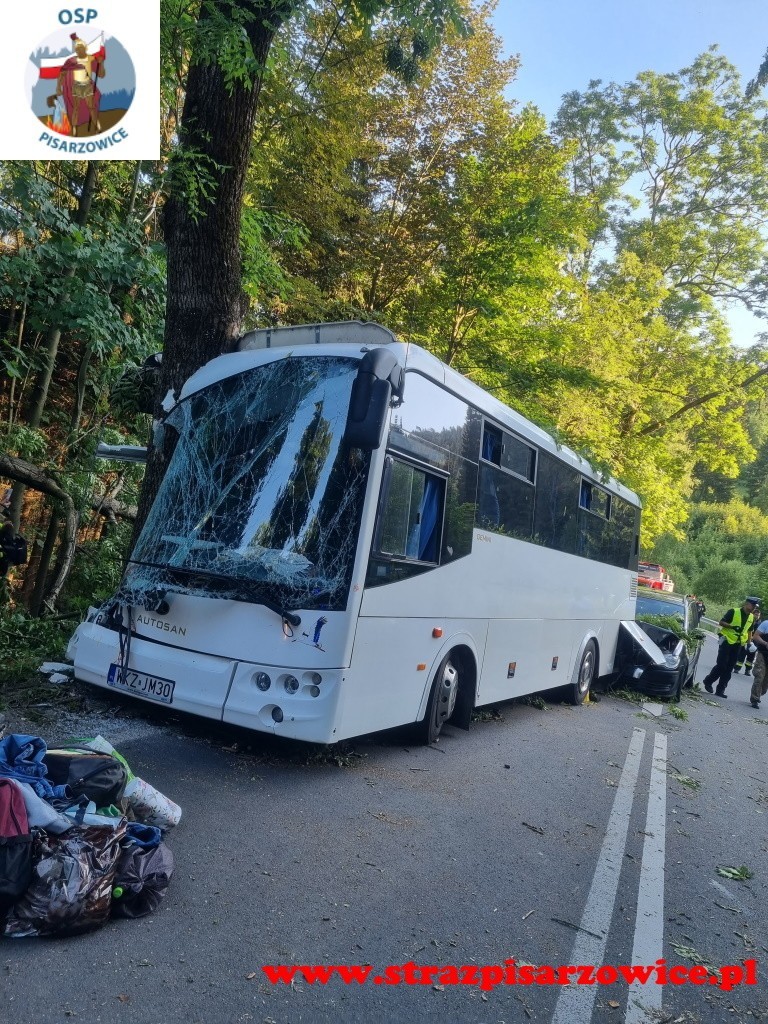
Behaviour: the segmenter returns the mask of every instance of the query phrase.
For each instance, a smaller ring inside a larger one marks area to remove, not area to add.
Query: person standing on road
[[[752,674],[752,670],[757,651],[757,647],[750,636],[749,642],[740,647],[736,664],[734,669],[734,673],[740,673],[741,669],[744,668],[744,675],[748,676]],[[757,629],[761,620],[761,611],[757,608],[754,613],[754,621],[752,627],[753,634]]]
[[[757,650],[753,667],[753,682],[750,695],[750,705],[756,709],[760,707],[761,698],[768,690],[768,619],[760,622],[752,635],[752,641]]]
[[[718,624],[720,628],[720,638],[716,663],[702,682],[707,693],[713,693],[713,681],[718,680],[715,695],[726,699],[726,689],[738,657],[740,647],[746,643],[752,630],[755,612],[759,606],[759,599],[755,597],[747,597],[740,608],[735,607],[727,610]]]

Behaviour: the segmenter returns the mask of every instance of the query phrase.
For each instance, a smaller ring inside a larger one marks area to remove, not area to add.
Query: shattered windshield
[[[123,587],[141,604],[141,593],[170,585],[175,592],[215,594],[241,600],[272,600],[287,608],[345,609],[355,554],[368,468],[368,455],[342,443],[357,361],[347,357],[287,357],[217,382],[178,404],[164,423],[179,435],[175,450],[159,492],[133,554]]]

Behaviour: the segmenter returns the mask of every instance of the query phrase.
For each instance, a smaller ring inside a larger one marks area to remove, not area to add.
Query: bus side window
[[[368,585],[392,582],[427,570],[438,565],[443,527],[443,513],[445,501],[445,479],[408,463],[390,458],[385,476],[373,549],[368,570]]]

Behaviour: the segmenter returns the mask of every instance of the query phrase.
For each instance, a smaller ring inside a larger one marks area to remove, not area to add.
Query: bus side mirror
[[[366,353],[361,360],[352,388],[344,439],[349,445],[366,450],[375,450],[381,446],[388,410],[393,397],[399,402],[402,398],[404,378],[404,372],[393,353],[384,348],[376,348]]]

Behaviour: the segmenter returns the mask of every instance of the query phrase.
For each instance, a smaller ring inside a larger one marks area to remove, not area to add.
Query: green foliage
[[[716,564],[711,563],[694,578],[694,585],[696,594],[704,594],[716,604],[740,604],[748,589],[748,574],[747,567],[741,562],[734,560],[727,560]]]
[[[42,462],[45,458],[47,450],[47,440],[45,434],[41,431],[28,428],[22,424],[16,423],[11,426],[4,439],[4,447],[7,453],[21,459],[32,462]]]
[[[59,660],[63,657],[72,629],[72,622],[43,620],[31,617],[19,610],[10,610],[0,606],[0,687],[10,690],[23,683],[34,673],[43,661]]]
[[[162,346],[166,266],[156,218],[164,196],[181,197],[200,227],[226,167],[201,145],[179,147],[181,110],[193,51],[200,66],[219,68],[230,94],[264,77],[240,217],[240,280],[249,325],[357,318],[380,320],[431,351],[638,491],[644,503],[643,540],[684,591],[695,591],[715,605],[736,603],[750,590],[768,596],[768,418],[766,344],[734,349],[722,311],[735,302],[768,313],[766,106],[755,90],[745,97],[733,66],[712,49],[675,74],[644,73],[624,85],[591,82],[585,92],[568,94],[551,130],[534,108],[516,109],[506,98],[517,68],[493,30],[494,4],[453,0],[372,0],[208,4],[162,0],[163,163],[102,162],[88,218],[74,222],[86,170],[82,163],[0,163],[0,225],[4,271],[0,284],[0,428],[5,449],[58,473],[75,500],[91,537],[99,532],[89,510],[94,491],[135,505],[142,470],[93,462],[96,441],[145,442],[156,381],[138,365]],[[66,599],[81,604],[109,590],[120,565],[125,528],[81,545]],[[56,328],[62,335],[41,424],[32,429],[26,417],[48,359],[45,339]],[[261,68],[247,33],[264,15],[282,29]],[[47,519],[39,508],[30,539],[42,540]]]
[[[571,263],[574,281],[571,293],[579,298],[567,314],[566,330],[577,324],[580,343],[569,352],[569,360],[587,366],[601,381],[593,395],[577,405],[562,402],[557,424],[575,440],[589,442],[644,499],[643,543],[648,544],[666,531],[679,532],[696,473],[716,473],[733,479],[754,454],[743,416],[750,401],[759,402],[765,393],[764,354],[760,346],[750,350],[733,350],[723,316],[724,303],[742,301],[755,310],[763,308],[768,255],[763,227],[768,210],[768,186],[759,171],[767,144],[763,103],[744,99],[735,69],[713,49],[673,76],[647,72],[623,86],[592,82],[585,93],[568,93],[554,127],[559,137],[572,143],[571,173],[576,191],[588,206],[588,243]]]
[[[642,614],[637,616],[637,621],[647,622],[673,632],[684,642],[688,654],[692,654],[705,636],[699,629],[686,631],[678,617],[673,615],[662,615]]]
[[[718,620],[723,608],[740,604],[748,593],[768,598],[768,515],[738,499],[725,503],[702,503],[692,506],[684,537],[680,538],[667,534],[659,538],[649,555],[650,559],[664,565],[674,580],[678,591],[695,593],[704,599],[711,617]]]
[[[192,220],[197,223],[208,212],[211,203],[215,201],[218,178],[224,166],[202,151],[188,145],[174,149],[164,180],[164,190],[177,196],[184,204]]]
[[[753,877],[753,872],[746,866],[743,865],[738,867],[722,866],[717,866],[717,874],[730,880],[747,881]]]
[[[119,584],[128,550],[131,532],[129,524],[121,524],[100,540],[87,541],[80,545],[74,567],[68,578],[61,600],[62,607],[67,611],[84,613],[90,605],[98,605],[114,594]]]
[[[294,288],[279,259],[279,253],[300,252],[306,244],[309,234],[305,226],[286,215],[263,210],[251,205],[250,201],[243,206],[240,240],[243,268],[243,290],[252,300],[257,301],[267,296],[285,301],[291,298]]]

